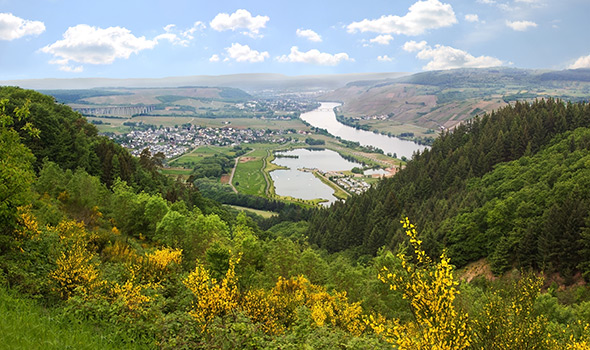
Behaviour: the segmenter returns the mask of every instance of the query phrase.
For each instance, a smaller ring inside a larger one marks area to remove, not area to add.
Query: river
[[[326,102],[322,102],[320,107],[315,110],[301,114],[300,118],[314,127],[325,129],[331,134],[339,137],[345,140],[357,142],[365,146],[373,146],[382,150],[386,153],[396,154],[398,158],[405,157],[410,159],[415,151],[421,151],[429,147],[428,146],[420,145],[416,143],[367,131],[363,130],[358,130],[352,127],[344,125],[337,120],[333,109],[341,104],[338,103]]]

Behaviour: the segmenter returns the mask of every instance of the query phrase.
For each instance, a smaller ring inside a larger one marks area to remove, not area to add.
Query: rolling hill
[[[341,112],[344,116],[358,119],[358,124],[387,133],[391,125],[403,124],[435,129],[440,128],[452,128],[461,122],[474,116],[495,110],[515,101],[531,101],[538,98],[552,97],[576,102],[587,100],[590,93],[590,70],[585,69],[556,71],[529,70],[510,68],[488,68],[484,69],[462,69],[424,72],[392,79],[352,82],[343,87],[323,95],[322,99],[343,102]]]

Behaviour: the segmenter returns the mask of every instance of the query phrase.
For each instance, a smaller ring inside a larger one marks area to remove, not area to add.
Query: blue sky
[[[587,36],[590,31],[590,0],[434,0],[342,1],[322,0],[276,1],[118,0],[87,1],[79,0],[0,0],[0,80],[42,78],[97,77],[126,78],[249,73],[278,73],[294,75],[369,72],[418,72],[426,70],[471,67],[505,66],[520,68],[559,69],[590,67],[590,41]]]

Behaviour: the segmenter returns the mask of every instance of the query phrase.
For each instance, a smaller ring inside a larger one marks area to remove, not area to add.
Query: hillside
[[[545,289],[542,276],[516,271],[497,281],[457,282],[453,259],[471,259],[454,248],[437,256],[436,234],[455,228],[456,240],[481,248],[482,236],[463,229],[462,220],[437,226],[435,217],[454,218],[446,213],[460,211],[476,224],[484,224],[498,235],[484,234],[485,240],[505,239],[490,259],[496,268],[512,267],[512,239],[520,237],[526,219],[548,228],[543,244],[545,261],[534,260],[537,253],[520,248],[518,258],[530,258],[532,267],[543,269],[545,262],[564,272],[574,259],[587,263],[584,229],[588,186],[587,174],[590,106],[586,104],[564,104],[552,100],[513,106],[465,124],[437,140],[432,149],[410,161],[405,170],[361,196],[316,213],[311,224],[302,220],[295,208],[268,220],[251,217],[202,198],[195,187],[161,176],[159,156],[143,152],[138,159],[100,135],[83,117],[48,96],[16,88],[0,88],[0,312],[4,348],[39,346],[56,349],[61,346],[156,349],[318,349],[346,348],[368,349],[432,349],[444,344],[453,349],[584,349],[590,341],[590,294],[586,285]],[[508,208],[481,221],[476,209],[499,202],[505,201]],[[543,198],[548,212],[536,211],[532,198]],[[526,205],[512,210],[509,198],[518,195]],[[500,219],[512,211],[516,231]],[[371,232],[361,248],[355,246],[362,232]],[[380,248],[389,231],[394,234],[390,247]],[[323,237],[312,231],[322,224],[328,225]],[[469,252],[479,257],[483,252],[470,248]],[[329,250],[317,249],[316,242]]]
[[[444,133],[434,143],[431,149],[417,155],[394,178],[383,181],[366,193],[317,213],[312,219],[309,234],[310,240],[331,251],[355,248],[359,254],[366,253],[374,254],[382,245],[393,248],[404,239],[397,217],[404,215],[414,218],[422,229],[422,238],[430,254],[438,255],[445,249],[458,266],[486,257],[491,260],[494,271],[500,274],[510,267],[539,269],[572,277],[577,271],[587,275],[585,232],[589,214],[584,204],[590,193],[585,183],[589,171],[585,160],[590,154],[590,133],[590,105],[565,103],[549,99],[529,104],[520,102],[463,124],[452,131]]]
[[[515,101],[531,101],[537,98],[546,98],[550,97],[573,101],[587,100],[590,89],[590,70],[542,71],[505,68],[489,68],[485,69],[460,69],[419,73],[395,79],[355,82],[320,97],[326,100],[342,101],[341,113],[345,116],[359,119],[358,123],[386,133],[394,130],[391,125],[413,125],[428,129],[453,128],[459,123],[475,116],[490,112]],[[375,116],[383,118],[365,118]]]

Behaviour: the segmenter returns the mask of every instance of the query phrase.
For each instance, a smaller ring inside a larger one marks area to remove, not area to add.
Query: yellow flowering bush
[[[401,271],[389,271],[385,266],[378,276],[381,281],[389,285],[391,290],[399,290],[408,303],[415,320],[402,325],[398,320],[386,321],[380,316],[370,317],[367,322],[375,332],[381,335],[388,341],[395,344],[398,349],[467,349],[471,343],[471,332],[466,314],[457,309],[454,302],[459,292],[458,285],[453,276],[453,268],[448,257],[443,253],[439,262],[435,263],[429,258],[421,247],[422,242],[418,239],[415,227],[406,217],[402,222],[414,251],[413,260],[409,257],[402,253],[398,254],[402,267]]]
[[[229,268],[222,280],[218,281],[211,277],[210,273],[200,262],[182,283],[192,292],[196,299],[193,303],[193,308],[190,313],[201,325],[203,332],[209,323],[217,316],[223,316],[233,313],[237,308],[238,304],[239,292],[237,286],[237,278],[235,272],[235,268],[241,257],[231,257],[229,263]]]
[[[362,320],[362,309],[359,303],[349,303],[345,292],[330,294],[323,287],[312,284],[303,275],[289,279],[279,278],[274,288],[270,291],[256,290],[246,293],[241,304],[245,314],[251,318],[254,322],[262,324],[265,332],[269,334],[280,334],[298,318],[297,308],[306,307],[310,310],[311,324],[320,327],[330,324],[343,329],[355,335],[360,335],[366,327]]]
[[[158,249],[146,255],[150,262],[152,262],[155,266],[161,270],[165,270],[171,267],[172,264],[180,265],[182,261],[182,249],[173,249],[164,247],[166,248]]]
[[[17,233],[19,236],[31,238],[35,238],[41,233],[37,220],[31,211],[31,204],[26,206],[22,206],[17,208],[20,224]]]
[[[48,227],[48,229],[57,233],[60,239],[62,250],[56,261],[57,268],[49,274],[55,285],[55,289],[63,299],[68,299],[75,295],[84,297],[88,297],[100,287],[104,285],[104,281],[100,279],[98,265],[96,258],[96,254],[88,248],[90,240],[95,236],[87,232],[83,222],[64,220],[55,227]]]
[[[85,297],[92,296],[90,295],[105,283],[99,277],[99,271],[97,265],[93,262],[94,254],[88,251],[81,242],[76,242],[60,254],[56,262],[57,268],[49,274],[56,286],[55,289],[63,299],[68,299],[75,295]]]
[[[131,278],[121,285],[119,283],[115,283],[110,289],[110,293],[115,302],[121,303],[124,309],[131,315],[136,316],[144,311],[152,300],[150,296],[145,295],[145,290],[156,287],[152,284],[140,284],[135,282],[135,278]]]
[[[107,260],[112,262],[121,263],[136,263],[141,260],[140,255],[128,244],[120,240],[116,240],[113,244],[109,245],[102,250],[102,256]]]
[[[282,320],[284,317],[284,311],[279,303],[279,299],[274,295],[262,289],[254,289],[246,292],[241,301],[241,307],[245,315],[247,315],[254,323],[259,324],[264,332],[268,334],[274,335],[283,333],[285,330],[285,326]]]

